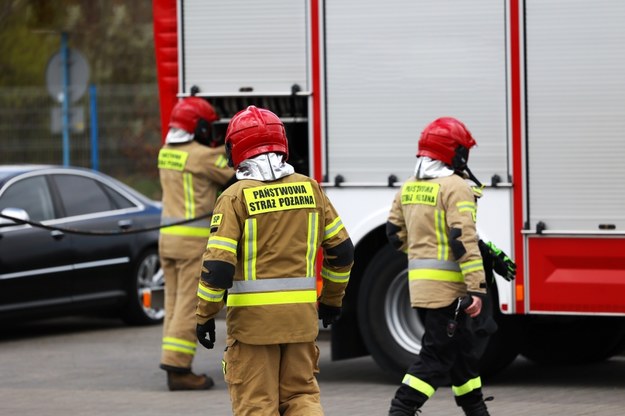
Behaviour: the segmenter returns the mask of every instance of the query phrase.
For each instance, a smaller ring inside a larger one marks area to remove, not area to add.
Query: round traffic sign
[[[87,61],[79,51],[70,48],[67,50],[68,58],[68,94],[71,102],[75,102],[83,96],[86,90],[89,76],[89,67]],[[59,51],[49,59],[46,71],[46,82],[48,91],[52,97],[62,103],[63,97],[64,73],[62,51]]]

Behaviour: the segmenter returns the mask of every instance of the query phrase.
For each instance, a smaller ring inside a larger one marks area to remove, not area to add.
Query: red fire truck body
[[[485,373],[501,370],[520,353],[538,362],[585,362],[609,358],[625,347],[625,111],[625,2],[614,0],[575,1],[505,0],[433,0],[429,1],[393,0],[382,2],[303,0],[234,0],[222,3],[193,0],[153,0],[155,40],[163,133],[175,101],[190,94],[192,85],[219,110],[224,127],[233,114],[251,104],[270,108],[284,120],[290,142],[292,165],[321,182],[345,222],[356,247],[356,261],[345,300],[343,318],[332,328],[332,356],[337,359],[369,354],[385,369],[400,374],[419,351],[423,328],[419,315],[409,307],[405,257],[389,249],[384,230],[392,198],[403,180],[413,173],[418,136],[427,123],[440,116],[456,116],[468,126],[479,145],[472,151],[468,166],[486,186],[478,208],[478,228],[481,238],[495,243],[517,261],[518,275],[511,283],[499,278],[491,294],[499,327],[483,359]]]

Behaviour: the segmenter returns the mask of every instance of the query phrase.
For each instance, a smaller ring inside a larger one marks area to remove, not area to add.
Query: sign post
[[[70,137],[71,115],[74,109],[70,109],[70,104],[80,99],[85,93],[89,76],[89,68],[87,62],[81,53],[68,47],[68,33],[64,31],[61,34],[61,49],[52,57],[48,63],[46,71],[46,80],[48,91],[52,97],[58,101],[61,105],[61,122],[63,154],[63,164],[67,167],[70,163]],[[53,119],[52,126],[55,124]],[[54,118],[54,110],[52,113]]]

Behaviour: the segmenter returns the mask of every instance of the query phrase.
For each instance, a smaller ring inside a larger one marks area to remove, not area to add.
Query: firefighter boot
[[[414,416],[421,412],[418,407],[407,406],[400,402],[392,401],[388,416]]]
[[[167,371],[167,383],[170,391],[191,390],[207,390],[214,386],[214,382],[212,378],[204,374],[198,375],[190,371],[186,372]]]
[[[485,403],[482,399],[481,401],[471,404],[463,405],[462,408],[466,416],[490,416]]]
[[[406,385],[402,385],[397,390],[394,397],[391,402],[391,405],[388,416],[414,416],[418,413],[420,413],[420,409],[427,400],[428,397]]]

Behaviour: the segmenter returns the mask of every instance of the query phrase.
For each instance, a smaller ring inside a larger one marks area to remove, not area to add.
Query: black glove
[[[486,245],[491,253],[493,260],[493,267],[494,271],[505,279],[505,280],[510,281],[514,279],[516,274],[516,269],[517,267],[514,261],[504,252],[495,246],[492,242],[488,242]]]
[[[216,338],[215,331],[215,323],[214,319],[209,319],[206,323],[196,325],[196,332],[198,340],[204,347],[208,349],[213,349]],[[208,339],[206,338],[208,335]]]
[[[334,324],[340,317],[341,311],[341,307],[330,306],[320,302],[318,306],[318,315],[320,320],[322,320],[323,327],[326,328],[330,325]]]

